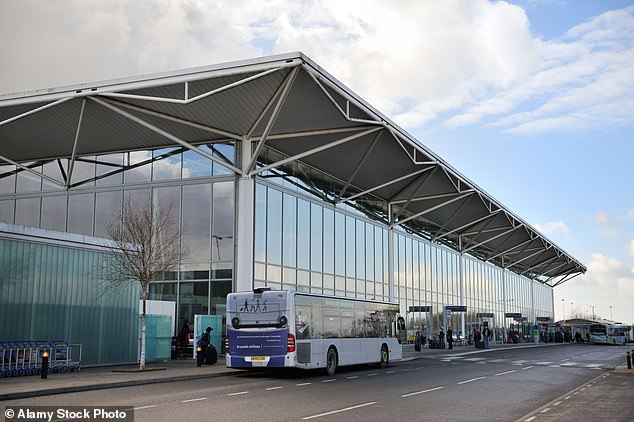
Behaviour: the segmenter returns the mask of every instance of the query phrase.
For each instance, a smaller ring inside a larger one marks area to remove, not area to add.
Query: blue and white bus
[[[346,298],[330,297],[323,295],[274,290],[264,288],[248,292],[231,293],[227,297],[227,308],[226,366],[234,368],[257,367],[294,367],[306,369],[325,368],[329,375],[334,374],[338,366],[376,363],[383,367],[388,365],[390,361],[402,359],[402,348],[396,337],[396,317],[399,310],[398,304]]]
[[[597,344],[610,344],[625,345],[630,340],[629,337],[631,326],[622,324],[613,324],[597,323],[589,326],[590,342]]]

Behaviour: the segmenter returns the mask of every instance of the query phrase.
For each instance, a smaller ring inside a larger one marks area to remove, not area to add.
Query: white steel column
[[[393,235],[394,237],[394,232],[392,224],[392,213],[391,206],[392,205],[388,204],[388,217],[390,221],[390,225],[388,227],[388,283],[389,301],[393,303],[395,298],[394,277],[394,242]]]
[[[507,324],[506,317],[507,309],[506,286],[506,269],[504,265],[504,257],[501,258],[502,270],[502,280],[503,302],[503,344],[505,344],[508,338],[507,333]]]
[[[465,300],[465,294],[464,271],[464,257],[462,251],[462,238],[463,237],[459,236],[459,285],[460,301],[460,305],[464,306],[466,305]],[[460,317],[461,315],[461,326],[462,336],[467,337],[465,330],[465,312],[461,312]]]
[[[236,210],[236,232],[237,242],[235,246],[235,261],[234,265],[235,271],[235,292],[248,291],[253,289],[254,272],[254,237],[255,189],[255,177],[247,175],[252,155],[252,141],[248,138],[243,138],[240,143],[241,147],[240,156],[243,173],[239,178],[237,184],[237,192],[235,204]]]

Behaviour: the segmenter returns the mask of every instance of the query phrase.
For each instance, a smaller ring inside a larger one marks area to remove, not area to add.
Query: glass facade
[[[104,294],[104,286],[95,283],[90,275],[99,267],[99,263],[106,258],[102,251],[0,238],[0,340],[60,340],[83,345],[82,364],[99,364],[117,362],[135,362],[137,358],[138,312],[138,288],[133,284],[118,289],[111,294]],[[112,342],[114,336],[118,341]]]
[[[176,330],[186,322],[193,328],[193,314],[223,314],[226,295],[232,291],[234,236],[234,180],[231,171],[192,151],[179,147],[152,150],[78,157],[73,168],[71,188],[67,191],[13,165],[0,165],[0,222],[105,238],[104,225],[122,210],[123,200],[142,201],[150,197],[153,204],[170,204],[179,223],[182,247],[186,252],[178,268],[161,276],[151,287],[149,299],[177,301],[177,319],[174,323]],[[68,160],[52,160],[44,164],[25,164],[35,171],[60,180],[68,173]],[[233,142],[198,145],[201,150],[230,162],[234,161],[235,147]]]
[[[299,162],[291,162],[279,168],[265,171],[256,178],[254,205],[254,287],[268,287],[337,296],[386,301],[392,299],[398,303],[408,331],[423,330],[428,335],[436,334],[442,325],[450,325],[457,334],[466,335],[486,321],[499,341],[502,337],[502,326],[525,335],[536,317],[553,317],[552,288],[466,255],[462,256],[450,247],[430,242],[422,226],[411,225],[388,230],[387,204],[369,195],[361,195],[354,201],[336,202],[344,190],[348,196],[359,192],[316,169]],[[120,211],[124,200],[136,201],[151,198],[153,204],[171,204],[177,215],[183,250],[187,252],[178,267],[153,281],[148,299],[176,301],[177,320],[173,322],[175,332],[187,322],[192,327],[194,314],[225,314],[225,298],[234,288],[235,175],[231,171],[192,151],[179,147],[79,157],[73,169],[70,190],[65,190],[11,165],[0,165],[0,222],[104,238],[104,224]],[[25,164],[37,172],[62,180],[69,171],[67,159]],[[207,152],[230,162],[235,162],[235,144],[228,142],[197,146]],[[285,158],[272,149],[264,148],[258,162],[260,166]],[[467,312],[451,314],[445,322],[445,306],[466,305]],[[393,272],[389,271],[389,235],[393,245]],[[44,284],[42,289],[62,293],[58,284]],[[28,265],[56,267],[53,261],[39,261]],[[12,286],[2,279],[3,301]],[[521,318],[505,318],[505,313],[521,314]],[[12,303],[24,303],[12,293]],[[428,312],[410,311],[427,306]]]

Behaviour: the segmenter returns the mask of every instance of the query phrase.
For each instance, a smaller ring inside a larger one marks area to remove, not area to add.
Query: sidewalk
[[[12,400],[39,396],[140,385],[233,375],[244,373],[243,370],[226,368],[224,359],[221,357],[215,365],[204,365],[198,368],[195,361],[190,359],[154,363],[146,365],[148,369],[157,369],[144,372],[130,372],[138,366],[132,365],[83,368],[80,372],[74,372],[62,374],[49,374],[45,381],[38,376],[0,378],[0,401]],[[421,352],[416,352],[413,345],[403,345],[403,360],[412,360],[434,355],[463,355],[483,353],[509,348],[522,348],[545,347],[563,345],[558,343],[540,344],[521,343],[519,344],[498,344],[489,349],[476,349],[472,346],[456,346],[453,350],[423,348]],[[128,372],[117,372],[123,370]]]

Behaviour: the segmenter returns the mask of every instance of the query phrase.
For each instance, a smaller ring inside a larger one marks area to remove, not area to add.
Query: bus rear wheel
[[[337,364],[337,354],[334,348],[330,348],[327,353],[326,371],[328,375],[328,376],[332,376],[336,372]]]
[[[386,345],[384,343],[381,348],[380,355],[380,360],[379,365],[381,368],[385,368],[389,363],[389,351]]]

